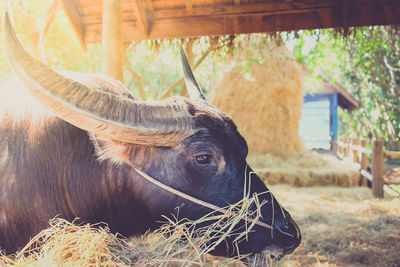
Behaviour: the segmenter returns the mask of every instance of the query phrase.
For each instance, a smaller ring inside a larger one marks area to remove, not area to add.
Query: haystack
[[[294,156],[285,159],[271,154],[259,155],[250,155],[247,160],[250,165],[257,173],[260,178],[268,185],[277,184],[287,184],[300,187],[307,186],[322,186],[333,185],[347,187],[357,186],[359,181],[359,168],[350,162],[340,160],[333,155],[327,154],[321,154],[314,151],[309,151],[305,150]]]
[[[282,157],[292,156],[305,149],[298,133],[299,123],[303,98],[302,91],[302,78],[301,69],[285,47],[277,47],[272,50],[268,48],[258,51],[251,56],[244,53],[235,56],[233,64],[222,76],[212,90],[210,98],[212,104],[233,118],[240,132],[245,138],[248,143],[250,153],[260,154],[269,153]]]

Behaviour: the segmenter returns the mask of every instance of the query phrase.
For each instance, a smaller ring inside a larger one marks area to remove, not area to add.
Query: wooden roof
[[[400,0],[394,0],[263,0],[128,0],[123,0],[124,19],[123,32],[125,41],[152,39],[179,38],[238,34],[243,33],[288,31],[304,29],[329,28],[374,25],[400,24]],[[102,38],[102,0],[62,0],[65,11],[76,33],[82,44],[101,42]]]
[[[339,84],[335,82],[332,82],[332,79],[327,75],[321,72],[320,77],[322,78],[323,82],[323,87],[322,91],[320,91],[315,95],[333,94],[337,93],[338,95],[338,103],[341,108],[351,112],[355,110],[360,109],[362,105],[360,101],[358,100],[350,93]],[[304,93],[308,93],[308,91],[306,87],[304,91]]]

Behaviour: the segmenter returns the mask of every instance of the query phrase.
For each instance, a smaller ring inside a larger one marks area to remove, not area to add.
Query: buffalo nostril
[[[275,225],[275,234],[276,232],[275,238],[281,245],[284,254],[289,254],[291,253],[297,248],[301,241],[301,233],[299,228],[295,222],[291,219],[290,219],[283,225]]]
[[[289,228],[289,226],[285,225],[280,227],[278,226],[274,228],[279,232],[279,233],[283,235],[291,238],[295,238],[297,237],[297,233],[290,233]]]

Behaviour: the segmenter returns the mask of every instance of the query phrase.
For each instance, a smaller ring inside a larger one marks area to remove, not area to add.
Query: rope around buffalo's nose
[[[180,197],[190,201],[201,206],[208,208],[221,213],[226,214],[230,213],[234,215],[237,215],[237,213],[233,211],[229,211],[225,209],[204,201],[191,196],[186,194],[171,187],[160,182],[147,174],[131,165],[131,166],[137,173],[150,182],[163,189],[167,191]],[[257,219],[255,219],[247,217],[244,217],[240,219],[251,223],[256,224],[262,227],[269,229],[274,229],[271,225],[261,222]]]

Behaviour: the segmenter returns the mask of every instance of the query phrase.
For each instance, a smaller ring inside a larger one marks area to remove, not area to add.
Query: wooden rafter
[[[282,2],[269,2],[253,4],[247,4],[235,5],[198,7],[190,10],[186,8],[174,9],[166,9],[154,11],[149,18],[153,20],[161,19],[187,17],[204,16],[210,17],[222,15],[228,16],[243,15],[255,15],[261,13],[266,15],[281,14],[285,14],[317,11],[320,9],[333,8],[338,7],[338,0],[327,0],[325,1],[318,1],[309,3],[299,2],[294,3]]]
[[[351,4],[351,0],[343,0],[341,1],[342,9],[342,23],[343,27],[348,27],[349,15],[349,7]]]
[[[185,4],[187,9],[191,10],[193,7],[192,8],[192,4],[191,0],[185,0]]]
[[[152,4],[152,0],[146,0],[147,7],[150,11],[154,11],[154,8]]]
[[[75,0],[61,0],[63,7],[68,19],[71,24],[74,31],[83,49],[86,50],[86,41],[85,36],[86,32],[86,28],[82,20],[82,15],[77,4]]]
[[[147,38],[149,34],[149,26],[147,16],[141,0],[137,0],[133,1],[133,6],[135,13],[136,18],[140,28],[144,37]]]
[[[286,31],[306,29],[346,27],[374,25],[388,25],[395,24],[400,25],[400,0],[295,0],[280,0],[251,3],[244,1],[233,0],[228,4],[223,4],[219,1],[206,1],[211,4],[204,5],[204,0],[184,0],[179,1],[171,0],[156,1],[146,0],[132,0],[123,2],[124,14],[124,41],[151,39],[188,38],[209,35],[228,35],[244,33]],[[85,39],[86,43],[101,41],[101,4],[95,5],[86,5],[80,8],[83,10],[82,19],[86,24]],[[61,0],[65,2],[74,2],[79,3],[84,0]]]
[[[45,14],[38,20],[39,30],[39,49],[41,53],[42,59],[46,64],[48,64],[45,51],[45,46],[47,39],[49,33],[53,24],[55,18],[60,6],[60,2],[58,1],[50,1],[49,5],[46,9],[43,14]]]

